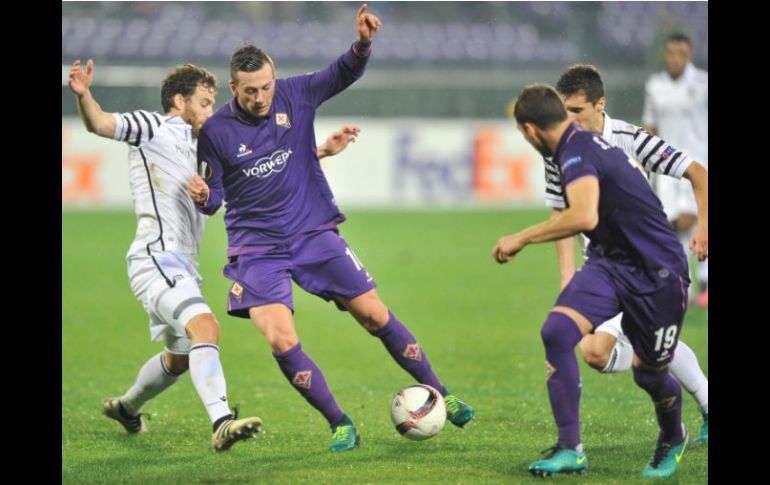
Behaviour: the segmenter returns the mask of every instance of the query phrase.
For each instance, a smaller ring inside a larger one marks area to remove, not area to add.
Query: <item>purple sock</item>
[[[429,360],[414,336],[395,316],[392,312],[388,311],[389,319],[386,325],[370,334],[380,338],[387,350],[398,364],[420,383],[429,385],[435,388],[443,395],[448,394],[446,389],[433,371]]]
[[[667,443],[673,446],[681,444],[684,439],[681,422],[681,387],[677,380],[667,370],[661,371],[651,371],[633,368],[634,379],[636,383],[648,393],[653,400],[660,429],[659,442]]]
[[[566,315],[558,312],[550,312],[541,330],[541,336],[545,347],[546,359],[547,385],[551,407],[558,429],[559,437],[558,442],[565,447],[574,448],[581,443],[580,432],[579,404],[581,393],[581,385],[578,364],[575,354],[574,348],[582,338],[582,333],[574,321]]]
[[[284,375],[299,393],[326,418],[330,425],[334,425],[344,419],[345,415],[338,405],[327,385],[325,378],[321,370],[302,349],[300,342],[294,347],[283,353],[273,354]]]

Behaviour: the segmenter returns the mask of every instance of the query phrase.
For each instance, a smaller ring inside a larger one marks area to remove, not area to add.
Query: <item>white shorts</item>
[[[691,183],[686,178],[678,179],[663,175],[656,174],[653,185],[657,196],[661,201],[664,210],[669,220],[673,221],[683,214],[697,215],[697,206]]]
[[[150,335],[152,341],[162,340],[170,353],[185,355],[189,353],[191,344],[184,327],[193,317],[205,313],[212,313],[201,294],[202,279],[197,271],[198,264],[191,256],[169,251],[152,251],[152,257],[145,251],[129,253],[126,258],[130,285],[136,297],[143,305],[149,316]]]

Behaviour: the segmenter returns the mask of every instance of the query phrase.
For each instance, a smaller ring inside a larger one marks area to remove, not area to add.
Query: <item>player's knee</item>
[[[583,348],[581,345],[581,352],[584,362],[591,367],[597,370],[602,370],[606,368],[609,361],[609,355],[597,352],[593,349],[589,348]]]
[[[646,366],[635,365],[633,368],[633,373],[635,384],[651,393],[658,391],[661,387],[665,386],[665,376],[664,372],[667,370],[667,366],[661,369],[656,369]]]
[[[170,372],[178,375],[183,373],[187,371],[189,367],[189,362],[188,355],[183,355],[173,354],[169,352],[164,352],[164,359],[166,366]]]
[[[273,352],[280,353],[286,352],[296,346],[299,342],[298,336],[294,333],[284,332],[272,332],[267,337],[268,342]]]
[[[580,341],[579,346],[583,360],[586,364],[595,369],[601,371],[605,369],[609,362],[612,351],[612,347],[606,350],[600,347],[600,342],[596,334],[588,334]]]
[[[220,329],[217,321],[213,314],[207,313],[194,316],[186,325],[186,331],[190,339],[194,344],[201,343],[210,343],[217,344],[219,340]]]
[[[390,318],[388,309],[382,301],[374,294],[365,296],[361,301],[352,302],[351,311],[356,319],[367,331],[372,332],[377,330],[387,324]]]
[[[269,315],[262,315],[255,324],[262,333],[270,346],[273,352],[284,352],[289,350],[297,344],[299,340],[293,325],[290,321],[284,321],[280,318]]]
[[[573,349],[582,338],[582,333],[573,319],[563,313],[557,312],[550,312],[547,318],[541,329],[541,337],[546,348],[561,349]]]

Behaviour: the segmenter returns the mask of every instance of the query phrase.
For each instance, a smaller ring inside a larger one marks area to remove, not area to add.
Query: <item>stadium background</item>
[[[266,419],[266,434],[223,457],[208,455],[205,415],[189,382],[180,383],[149,405],[151,433],[135,441],[98,416],[100,398],[122,392],[146,358],[161,348],[148,342],[145,313],[129,292],[123,258],[135,230],[125,164],[127,147],[84,132],[65,79],[74,58],[96,60],[93,94],[106,111],[159,110],[159,83],[173,64],[193,62],[215,71],[221,83],[217,107],[229,98],[227,61],[234,48],[249,39],[273,56],[280,77],[321,69],[354,41],[355,2],[63,2],[62,15],[62,470],[65,483],[198,483],[395,482],[407,470],[415,483],[527,481],[526,466],[554,437],[543,379],[539,326],[558,292],[558,270],[551,245],[528,248],[515,262],[499,269],[488,255],[497,238],[548,216],[542,205],[543,177],[541,162],[516,131],[506,112],[512,99],[528,82],[554,83],[570,63],[595,63],[604,74],[609,115],[639,124],[642,110],[644,80],[661,67],[662,43],[667,33],[682,29],[693,38],[696,65],[708,69],[708,4],[704,2],[369,2],[370,10],[383,21],[365,77],[319,109],[316,126],[318,141],[343,124],[354,123],[363,128],[358,142],[324,164],[332,187],[349,219],[341,230],[377,280],[384,300],[415,330],[443,379],[477,407],[479,418],[468,430],[446,429],[437,439],[421,444],[408,443],[393,432],[386,412],[391,394],[410,381],[350,318],[318,300],[295,291],[298,327],[303,343],[325,370],[338,399],[363,428],[365,446],[354,455],[330,458],[323,448],[328,437],[323,422],[285,383],[261,338],[246,322],[227,317],[223,308],[227,282],[221,275],[226,243],[221,212],[210,220],[200,259],[206,297],[223,326],[222,348],[231,401]],[[601,376],[582,365],[584,436],[592,467],[586,483],[632,483],[654,445],[654,410],[628,374]],[[708,311],[691,308],[683,335],[708,371]],[[708,471],[707,450],[694,450],[683,461],[678,483],[705,483]],[[696,433],[699,418],[689,397],[685,397],[685,423]]]

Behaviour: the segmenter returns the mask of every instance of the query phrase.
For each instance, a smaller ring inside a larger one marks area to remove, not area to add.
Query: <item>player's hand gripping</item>
[[[368,43],[372,41],[382,22],[375,16],[366,12],[367,4],[362,4],[359,8],[357,16],[357,23],[358,41]]]
[[[188,183],[188,193],[194,201],[196,203],[202,207],[208,199],[209,193],[209,188],[201,176],[197,174],[191,178]]]
[[[78,96],[84,96],[88,91],[93,79],[93,68],[94,64],[92,59],[89,59],[86,64],[86,70],[84,71],[81,66],[81,61],[78,59],[73,63],[70,71],[68,84],[71,90]]]

